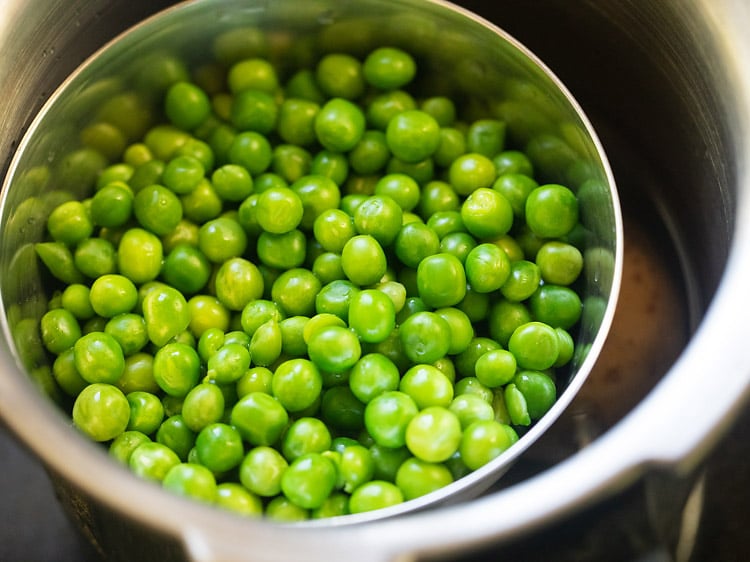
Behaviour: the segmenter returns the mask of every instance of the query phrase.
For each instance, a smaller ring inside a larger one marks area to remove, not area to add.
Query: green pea
[[[182,407],[181,414],[185,424],[190,430],[197,433],[201,431],[212,424],[219,422],[224,414],[225,404],[224,396],[219,386],[213,383],[204,382],[196,385],[185,395]]]
[[[156,351],[153,362],[153,375],[156,382],[161,389],[170,396],[184,397],[196,384],[200,375],[200,359],[194,348],[182,343],[168,343]]]
[[[163,487],[171,492],[196,500],[208,503],[213,503],[216,495],[216,490],[217,486],[215,477],[211,471],[205,467],[198,464],[190,463],[180,463],[169,470],[162,481]]]
[[[144,443],[151,442],[151,439],[146,435],[138,431],[125,431],[117,436],[110,444],[108,450],[109,455],[119,462],[127,466],[133,451],[139,446]]]
[[[138,431],[146,435],[154,433],[162,423],[164,416],[164,409],[161,400],[154,394],[142,391],[135,391],[127,394],[126,397],[130,406],[130,416],[127,431]]]
[[[320,89],[331,98],[343,98],[347,100],[353,100],[361,96],[365,88],[365,79],[363,73],[362,63],[353,56],[342,53],[331,53],[323,56],[315,67],[315,76]]]
[[[402,492],[405,500],[409,500],[417,498],[439,489],[453,482],[453,477],[449,469],[442,464],[426,462],[415,457],[405,460],[397,471],[395,483]]]
[[[250,57],[236,62],[230,67],[227,76],[227,81],[230,91],[235,93],[247,90],[257,90],[271,94],[275,92],[279,85],[278,76],[275,68],[271,63],[263,58],[255,57]]]
[[[190,193],[179,196],[182,205],[184,218],[197,224],[201,224],[209,220],[216,219],[221,213],[223,209],[223,202],[211,183],[204,178]]]
[[[486,187],[479,187],[469,194],[461,206],[461,218],[468,231],[478,239],[488,239],[500,237],[508,233],[513,225],[513,210],[509,201],[496,190]]]
[[[454,396],[454,389],[450,380],[437,368],[428,364],[417,364],[405,372],[399,383],[399,390],[412,398],[420,410],[432,406],[438,406],[445,407],[449,406]]]
[[[279,401],[266,393],[258,392],[251,392],[240,399],[232,408],[230,416],[232,425],[236,427],[245,440],[254,445],[272,445],[277,442],[287,425],[289,418],[287,411]]]
[[[112,440],[126,430],[130,417],[130,408],[127,398],[117,387],[104,383],[93,383],[83,389],[74,402],[72,413],[72,418],[75,426],[94,441],[103,442]]]
[[[217,485],[215,501],[215,505],[236,514],[249,517],[259,517],[263,512],[263,505],[261,500],[257,495],[253,494],[242,485],[232,482],[222,482]]]
[[[567,234],[574,228],[578,221],[578,202],[574,193],[567,187],[556,184],[547,184],[538,187],[531,192],[526,200],[525,213],[526,222],[531,230],[538,236],[544,238],[558,238]]]
[[[326,102],[320,109],[315,118],[314,127],[317,139],[324,148],[337,152],[346,152],[354,148],[362,138],[365,128],[365,115],[359,107],[346,99],[337,97]]]
[[[424,258],[419,264],[417,270],[417,282],[419,295],[427,305],[438,308],[453,306],[461,302],[466,294],[466,274],[462,263],[453,254],[439,253]]]
[[[458,418],[462,429],[464,430],[475,421],[482,420],[495,420],[495,412],[492,405],[477,394],[471,393],[465,393],[457,396],[453,399],[449,406],[449,410],[455,414]]]
[[[158,285],[149,290],[143,298],[142,305],[143,315],[150,341],[158,347],[164,346],[170,340],[185,330],[190,322],[190,311],[183,295],[175,289],[166,285]]]
[[[230,324],[230,311],[222,303],[218,298],[208,295],[195,295],[187,301],[187,306],[190,320],[188,325],[189,333],[198,338],[208,329],[216,328],[223,331],[228,329]]]
[[[368,403],[365,410],[365,427],[376,443],[382,446],[394,448],[403,447],[406,443],[406,430],[409,423],[419,410],[414,400],[408,394],[395,390],[382,392]]]
[[[234,219],[227,217],[219,217],[203,224],[199,229],[198,240],[199,247],[206,257],[213,263],[221,263],[229,259],[242,256],[247,246],[247,235],[241,225]]]
[[[264,285],[261,273],[255,264],[241,257],[235,257],[223,262],[216,273],[215,282],[215,289],[217,297],[229,310],[240,311],[251,301],[261,298],[263,294]]]
[[[351,330],[338,326],[328,326],[313,333],[308,343],[308,353],[310,358],[321,370],[333,373],[345,371],[353,366],[361,356],[361,346],[356,334]]]
[[[134,198],[131,188],[127,184],[120,182],[111,182],[104,186],[94,194],[92,198],[90,211],[93,222],[97,225],[107,227],[117,227],[125,225],[132,215]]]
[[[313,144],[316,139],[314,127],[315,118],[320,108],[318,104],[312,101],[302,99],[286,98],[282,103],[279,109],[277,127],[278,132],[280,137],[287,143],[300,146],[307,146]]]
[[[235,94],[232,100],[230,114],[230,122],[238,131],[253,131],[265,135],[275,129],[279,109],[273,96],[263,91],[252,89],[245,89]]]
[[[132,228],[123,233],[118,246],[117,257],[117,264],[120,274],[130,279],[133,283],[142,284],[156,279],[160,272],[163,255],[163,250],[161,242],[157,236],[141,228]]]
[[[309,170],[309,174],[327,177],[340,186],[346,181],[349,176],[349,162],[346,155],[340,153],[327,150],[320,150],[312,159]]]
[[[512,274],[515,264],[512,264],[504,251],[496,245],[491,243],[482,243],[471,249],[466,257],[465,268],[467,280],[474,291],[481,293],[490,293],[499,289],[504,286]]]
[[[492,420],[478,420],[467,427],[462,436],[459,450],[463,461],[470,470],[476,470],[499,456],[519,439],[511,427]]]
[[[93,310],[100,316],[107,318],[112,318],[118,315],[130,312],[135,307],[138,300],[138,292],[134,283],[125,276],[117,274],[108,274],[97,278],[91,285],[90,294],[90,300]]]
[[[478,189],[491,187],[495,181],[496,177],[496,172],[491,159],[481,154],[475,153],[468,153],[460,156],[451,163],[449,170],[449,176],[451,184],[459,195],[469,195]]]
[[[216,193],[220,198],[229,201],[238,202],[242,201],[250,195],[253,191],[256,183],[250,174],[244,167],[234,164],[225,164],[214,171],[211,176],[211,182]]]
[[[356,489],[351,496],[349,505],[351,513],[361,513],[376,510],[403,503],[404,499],[402,491],[394,484],[386,481],[378,480],[372,480]]]
[[[400,49],[389,47],[380,47],[369,53],[363,63],[362,70],[365,80],[370,84],[378,88],[385,90],[397,89],[407,85],[414,77],[416,73],[416,63],[410,54]]]
[[[300,266],[304,263],[307,244],[307,240],[304,233],[297,228],[292,231],[280,234],[275,234],[267,232],[263,232],[258,238],[256,246],[258,257],[263,264],[269,267],[281,270],[295,268]]]
[[[57,279],[65,283],[81,283],[85,278],[75,265],[73,256],[68,246],[61,242],[42,242],[34,244],[34,250],[51,274]]]
[[[491,388],[499,387],[508,383],[512,380],[516,372],[517,363],[515,357],[511,352],[501,349],[496,349],[488,351],[479,357],[475,364],[475,373],[478,380],[483,384]]]
[[[137,476],[152,481],[161,482],[172,467],[180,464],[180,459],[175,452],[165,445],[155,442],[144,442],[132,451],[128,463],[130,468]]]
[[[509,301],[516,302],[525,301],[538,290],[541,282],[541,274],[540,269],[535,263],[525,260],[517,260],[510,265],[510,274],[500,289],[501,294]]]
[[[348,164],[354,172],[363,176],[375,174],[385,168],[391,156],[386,140],[385,132],[378,130],[366,130],[357,144],[348,154]]]
[[[386,294],[376,289],[358,291],[351,299],[348,312],[348,323],[351,328],[363,342],[374,343],[382,341],[394,330],[396,321],[395,309],[391,300]]]
[[[70,311],[61,308],[47,311],[42,317],[40,321],[40,329],[42,340],[46,349],[54,354],[59,354],[73,347],[76,342],[81,336],[81,328],[79,323],[75,317]]]
[[[200,430],[196,439],[196,453],[201,464],[215,473],[223,473],[240,465],[244,458],[244,447],[240,433],[232,426],[222,423],[214,423],[206,426]]]
[[[108,240],[101,238],[88,238],[78,243],[74,252],[73,257],[76,268],[82,273],[88,277],[93,279],[108,274],[115,273],[117,268],[117,260],[116,251],[113,244]]]
[[[83,379],[75,366],[74,351],[71,347],[61,352],[54,360],[52,367],[52,374],[59,387],[69,396],[76,397],[90,383]]]
[[[71,246],[91,236],[94,226],[89,214],[88,210],[82,202],[76,201],[66,201],[58,206],[51,212],[47,221],[47,229],[53,240]]]
[[[169,120],[176,126],[185,130],[193,130],[209,116],[211,110],[209,98],[204,91],[196,85],[186,82],[177,82],[168,89],[165,98],[165,112]]]
[[[186,194],[192,192],[199,184],[204,179],[205,171],[204,165],[197,159],[191,156],[181,155],[174,158],[167,163],[162,175],[162,180],[168,189],[177,194]]]
[[[452,456],[460,446],[462,434],[459,420],[457,416],[445,407],[435,406],[429,406],[419,411],[410,421],[406,429],[405,436],[406,445],[415,457],[427,462],[443,462]]]
[[[186,424],[182,414],[176,414],[169,417],[163,421],[156,434],[156,442],[167,447],[182,461],[187,461],[189,455],[195,444],[196,433]]]
[[[292,268],[280,274],[274,282],[271,288],[272,299],[282,310],[287,315],[300,315],[311,316],[315,311],[315,303],[316,297],[322,287],[320,280],[309,270],[302,268]]]
[[[361,234],[348,239],[342,251],[342,266],[347,277],[355,284],[361,286],[371,285],[379,281],[386,272],[387,262],[383,248],[373,236],[365,234]]]
[[[274,320],[270,320],[259,326],[252,337],[249,346],[249,351],[254,365],[261,366],[267,366],[273,364],[280,357],[282,349],[282,334],[279,323]]]
[[[75,366],[81,377],[90,383],[102,383],[113,384],[117,382],[124,372],[125,362],[122,348],[112,336],[103,332],[94,331],[79,338],[73,345]]]
[[[530,298],[529,305],[531,312],[536,319],[555,328],[570,329],[578,322],[582,314],[583,304],[577,293],[569,287],[546,284],[538,289]]]
[[[275,497],[281,492],[281,479],[288,466],[287,460],[274,448],[267,446],[257,446],[250,450],[242,461],[240,466],[239,475],[240,481],[249,491],[262,497]]]
[[[279,176],[287,183],[292,183],[309,174],[312,166],[312,155],[304,148],[299,146],[288,144],[280,144],[273,148],[271,167],[272,172]]]
[[[246,169],[252,176],[256,176],[266,171],[271,164],[272,158],[272,148],[270,143],[264,135],[254,131],[246,131],[238,133],[234,136],[229,147],[228,155],[229,163],[239,165]]]

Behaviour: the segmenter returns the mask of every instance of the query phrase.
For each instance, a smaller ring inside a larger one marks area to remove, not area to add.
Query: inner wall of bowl
[[[463,101],[473,115],[493,115],[508,124],[508,148],[524,149],[533,159],[540,181],[565,184],[579,194],[587,266],[584,279],[585,308],[577,338],[578,353],[569,372],[584,378],[596,353],[587,359],[587,352],[604,342],[599,326],[608,326],[618,282],[619,206],[607,165],[580,112],[555,81],[511,39],[438,3],[403,1],[342,3],[322,1],[249,3],[245,1],[185,3],[155,21],[139,26],[100,54],[69,79],[33,123],[12,164],[3,193],[0,267],[6,336],[15,343],[17,362],[47,390],[53,387],[36,326],[46,308],[48,293],[45,275],[36,258],[33,245],[44,237],[47,214],[70,192],[81,198],[92,192],[97,170],[84,177],[67,173],[80,156],[79,130],[96,120],[108,101],[117,96],[135,96],[150,103],[153,116],[161,112],[157,101],[161,92],[143,79],[159,58],[176,56],[198,63],[213,58],[217,35],[227,32],[244,36],[238,56],[266,55],[284,69],[310,64],[321,52],[342,51],[361,56],[378,45],[396,45],[411,51],[419,61],[423,91],[444,94]],[[562,393],[558,410],[573,397]]]

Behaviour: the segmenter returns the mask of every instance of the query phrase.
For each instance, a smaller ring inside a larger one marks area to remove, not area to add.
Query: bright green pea
[[[451,343],[451,335],[449,323],[436,313],[428,311],[422,311],[411,315],[399,325],[399,333],[405,354],[413,363],[432,363],[447,354]]]
[[[91,219],[87,208],[82,202],[76,201],[66,201],[55,208],[50,214],[47,221],[47,229],[53,240],[59,242],[72,246],[84,239],[90,237],[93,232],[94,225]]]
[[[402,492],[406,501],[420,497],[444,487],[453,482],[453,476],[448,468],[442,464],[427,462],[415,457],[413,457],[403,462],[397,471],[395,483]]]
[[[347,100],[354,100],[361,96],[365,88],[365,79],[363,73],[362,63],[351,55],[343,53],[330,53],[322,56],[315,69],[315,76],[320,89],[331,98],[343,98]]]
[[[269,320],[263,324],[256,330],[251,339],[249,346],[249,351],[254,365],[259,366],[267,366],[273,364],[280,357],[282,349],[282,335],[279,323],[274,320]]]
[[[190,311],[184,296],[177,290],[166,285],[159,284],[153,287],[145,293],[141,305],[146,326],[150,341],[157,346],[162,346],[186,329],[190,322]]]
[[[236,134],[232,139],[228,155],[229,163],[239,165],[246,169],[253,177],[259,175],[268,169],[271,164],[273,155],[273,151],[270,143],[266,137],[258,132],[250,131],[246,131]]]
[[[285,316],[276,303],[265,299],[256,299],[248,303],[242,311],[241,320],[241,325],[243,330],[248,336],[252,336],[261,325],[270,320],[281,321]]]
[[[579,295],[570,287],[546,284],[538,289],[531,297],[529,301],[529,307],[534,318],[555,328],[570,329],[578,322],[582,314],[583,305]]]
[[[244,459],[244,447],[240,433],[230,425],[222,423],[212,423],[200,430],[196,439],[196,453],[200,463],[215,473],[221,473],[237,467]]]
[[[557,334],[551,326],[539,321],[532,321],[517,327],[508,341],[508,349],[514,356],[519,367],[523,369],[543,370],[549,368],[556,362],[559,351],[559,342]]]
[[[179,456],[167,446],[157,442],[144,442],[132,451],[128,463],[130,468],[137,476],[152,481],[161,482],[172,467],[177,465],[181,462]]]
[[[88,238],[78,243],[75,249],[73,257],[76,268],[82,273],[90,278],[96,278],[100,276],[116,272],[117,265],[117,258],[116,251],[112,242],[103,238]]]
[[[455,365],[458,373],[463,377],[474,377],[476,361],[485,353],[492,350],[501,348],[500,342],[486,336],[476,335],[470,342],[466,349],[455,357]]]
[[[277,121],[279,109],[273,96],[260,90],[246,89],[235,94],[231,102],[230,115],[230,123],[239,131],[253,131],[265,135],[274,130]]]
[[[291,189],[295,192],[302,202],[304,211],[300,226],[305,229],[312,229],[315,221],[320,214],[329,209],[334,209],[339,207],[341,197],[341,193],[337,184],[330,178],[325,176],[309,174],[296,179],[291,185]]]
[[[118,245],[117,258],[117,264],[120,274],[130,279],[133,283],[140,284],[156,279],[160,272],[162,263],[163,251],[161,241],[152,233],[140,228],[130,228],[123,234]]]
[[[130,406],[130,416],[127,431],[138,431],[144,434],[149,435],[155,432],[162,423],[164,416],[164,409],[161,400],[154,394],[142,391],[135,391],[127,394],[126,397]]]
[[[467,149],[469,152],[481,154],[489,158],[492,158],[503,150],[505,144],[506,126],[505,122],[494,119],[480,119],[471,123],[466,133],[467,141]]]
[[[216,193],[219,197],[225,200],[235,202],[242,201],[252,193],[254,189],[254,181],[249,172],[241,166],[234,164],[225,164],[214,171],[211,176],[211,182]]]
[[[456,161],[467,152],[465,132],[454,127],[447,126],[440,129],[440,140],[437,149],[433,154],[432,158],[436,164],[443,167],[450,168],[453,164]],[[463,191],[467,191],[470,187],[466,186]]]
[[[500,289],[501,294],[509,301],[516,302],[524,301],[537,291],[541,282],[541,275],[540,268],[533,262],[525,260],[519,260],[512,263],[510,267],[510,273],[507,279]]]
[[[339,209],[327,209],[320,214],[315,220],[313,224],[313,232],[316,239],[327,252],[341,253],[346,242],[356,234],[353,218]]]
[[[235,62],[231,66],[227,74],[227,83],[231,92],[235,93],[250,89],[262,91],[270,94],[275,92],[279,86],[278,76],[275,68],[268,60],[258,57],[249,57]]]
[[[320,280],[309,270],[302,268],[292,268],[280,274],[274,282],[271,288],[271,298],[287,316],[301,315],[309,316],[315,313],[315,300],[322,287]]]
[[[288,412],[299,412],[313,405],[320,395],[323,385],[323,380],[317,367],[313,362],[303,358],[286,360],[278,366],[274,372],[271,381],[271,387],[273,394]]]
[[[320,519],[341,516],[349,514],[349,495],[345,493],[333,491],[326,499],[321,506],[311,511],[310,515],[312,519]]]
[[[283,495],[280,495],[270,500],[266,505],[265,512],[265,517],[272,521],[291,522],[303,521],[310,518],[310,511],[295,504]]]
[[[135,194],[133,205],[134,214],[140,225],[147,230],[159,236],[166,235],[174,229],[183,217],[183,209],[179,198],[174,192],[161,185],[155,184],[143,188]]]
[[[61,308],[47,311],[42,317],[40,321],[40,329],[42,340],[46,349],[54,354],[59,354],[73,347],[74,345],[81,336],[81,328],[79,322],[70,311]]]
[[[417,267],[424,258],[440,252],[440,241],[435,231],[425,224],[418,222],[414,222],[403,225],[396,236],[394,243],[394,248],[397,258],[405,265],[411,267]]]
[[[331,449],[332,439],[330,431],[323,421],[315,417],[301,417],[293,422],[289,427],[282,438],[281,451],[286,459],[291,462],[305,455],[313,453],[322,453]]]
[[[416,73],[416,63],[410,54],[400,49],[391,47],[380,47],[369,53],[363,62],[362,69],[365,80],[370,84],[382,90],[390,90],[400,88],[407,85],[414,77]]]
[[[187,295],[191,295],[200,291],[208,282],[211,275],[211,263],[199,248],[189,243],[182,242],[175,245],[173,249],[165,257],[161,275],[165,282]]]
[[[492,158],[496,168],[498,176],[505,174],[514,173],[523,174],[532,178],[534,174],[533,165],[526,154],[518,150],[504,150],[494,155]]]
[[[176,82],[167,91],[164,104],[167,118],[176,126],[185,130],[193,130],[208,118],[211,108],[209,99],[206,93],[196,85],[186,82]]]
[[[236,386],[238,397],[240,398],[252,392],[263,392],[267,394],[272,394],[272,380],[273,372],[269,369],[265,367],[251,367],[237,382]]]
[[[261,499],[241,485],[233,482],[222,482],[217,485],[215,501],[215,505],[236,514],[249,517],[258,517],[262,515],[263,511],[263,505]]]
[[[285,496],[296,505],[306,509],[313,509],[321,506],[333,490],[336,482],[336,469],[332,462],[322,455],[315,453],[310,453],[295,459],[284,472],[281,479],[281,489]]]
[[[277,442],[286,428],[289,418],[287,411],[281,403],[274,397],[262,392],[251,392],[238,400],[231,410],[231,424],[236,427],[245,440],[254,445],[272,445]]]
[[[221,214],[223,207],[223,202],[209,180],[203,179],[194,190],[187,194],[180,196],[184,218],[197,224],[201,224],[209,220],[217,218]]]
[[[490,293],[504,286],[512,272],[513,266],[504,251],[494,244],[484,243],[478,245],[471,250],[466,257],[465,265],[467,280],[473,291],[481,293]]]
[[[404,499],[402,491],[394,484],[390,482],[379,480],[372,480],[356,489],[351,495],[349,507],[351,513],[361,513],[385,508],[403,503]]]
[[[437,149],[440,142],[440,127],[435,119],[429,114],[417,109],[400,112],[390,120],[386,128],[386,141],[391,151],[395,157],[407,163],[414,163],[422,161],[432,155]]]
[[[445,407],[449,406],[454,396],[454,389],[452,383],[444,373],[432,365],[426,364],[418,364],[406,371],[400,381],[398,389],[412,398],[420,410],[432,406],[438,406]]]
[[[183,397],[194,387],[200,377],[200,359],[194,348],[182,343],[168,343],[155,352],[153,364],[153,376],[159,387],[167,394],[172,396]]]
[[[320,109],[315,118],[314,127],[317,139],[324,148],[336,152],[346,152],[354,148],[362,138],[365,128],[365,115],[358,106],[344,98],[336,97],[326,102]]]
[[[156,441],[168,447],[177,454],[181,461],[187,461],[195,444],[196,434],[187,424],[181,414],[175,414],[166,418],[157,431],[156,436]]]
[[[460,422],[462,429],[464,430],[475,421],[482,420],[495,420],[495,412],[492,404],[488,403],[487,401],[477,394],[471,393],[464,393],[455,397],[449,406],[449,410],[457,416]]]
[[[469,194],[461,206],[461,218],[468,231],[478,239],[488,239],[500,237],[508,233],[513,225],[513,210],[509,201],[496,190],[486,187],[479,187]]]
[[[144,391],[154,393],[159,392],[160,388],[156,382],[153,375],[153,355],[143,352],[136,352],[125,358],[125,367],[122,375],[116,385],[125,393],[136,391]]]
[[[130,416],[130,408],[127,398],[117,387],[104,383],[93,383],[83,389],[74,402],[72,413],[72,418],[75,426],[92,439],[99,442],[109,441],[115,438],[126,430]]]
[[[205,173],[205,169],[202,163],[194,157],[184,155],[182,156],[177,156],[168,162],[162,174],[162,180],[164,184],[168,189],[177,194],[186,194],[192,192],[204,178]]]
[[[308,343],[308,353],[311,360],[323,371],[334,373],[346,371],[354,365],[361,357],[361,346],[356,334],[351,330],[338,326],[327,326],[313,333]]]
[[[349,326],[363,342],[373,343],[380,342],[387,338],[395,327],[396,320],[395,309],[391,300],[386,294],[376,289],[367,289],[358,292],[353,296],[349,306],[348,315],[348,322]]]
[[[377,173],[384,169],[391,157],[391,154],[386,141],[386,137],[384,132],[379,130],[366,130],[357,144],[348,154],[348,164],[354,172],[362,176],[368,176]]]
[[[279,144],[274,147],[272,155],[271,169],[273,174],[279,175],[288,185],[311,173],[312,161],[312,156],[310,152],[303,147],[290,144]]]
[[[541,238],[558,238],[567,234],[574,228],[578,221],[578,202],[574,193],[567,187],[556,184],[547,184],[538,187],[529,194],[525,206],[525,215],[526,221],[531,231]]]
[[[364,286],[373,284],[381,280],[386,271],[387,261],[383,248],[374,237],[366,234],[361,234],[348,239],[342,251],[342,266],[346,275],[355,285]]]
[[[550,408],[554,403],[556,399],[556,387],[552,378],[545,373],[533,370],[524,370],[517,373],[513,380],[513,383],[518,391],[524,396],[529,417],[533,421],[540,419]]]
[[[315,118],[320,108],[318,104],[308,100],[291,98],[287,98],[282,103],[279,109],[277,125],[277,132],[284,142],[295,145],[302,146],[307,146],[312,144],[316,139],[314,127]]]
[[[230,311],[215,297],[208,295],[195,295],[186,302],[190,318],[188,326],[189,332],[195,337],[200,338],[205,331],[212,328],[217,328],[223,331],[229,329],[230,319]]]
[[[215,282],[215,289],[217,297],[229,310],[240,311],[251,301],[261,298],[264,290],[263,276],[255,264],[241,257],[235,257],[223,262],[216,273]]]
[[[544,244],[537,253],[535,261],[540,270],[541,277],[547,283],[558,285],[570,285],[577,279],[581,272],[583,267],[583,257],[580,251],[573,245],[557,241],[551,241]]]
[[[429,406],[416,414],[411,420],[406,428],[405,437],[406,445],[415,457],[427,462],[442,462],[448,459],[458,450],[461,440],[461,427],[458,417],[445,407],[435,406]]]
[[[219,384],[235,383],[247,370],[250,366],[251,360],[250,353],[247,347],[238,343],[225,343],[208,359],[207,366],[207,375],[210,380]]]
[[[93,195],[91,202],[90,213],[94,224],[106,227],[118,227],[126,224],[132,215],[134,195],[130,188],[127,184],[119,182],[112,182],[104,186]]]
[[[434,313],[447,322],[450,330],[450,344],[447,353],[450,355],[456,355],[466,350],[474,337],[475,333],[474,328],[470,319],[466,313],[455,307],[446,307],[435,310]]]
[[[267,446],[257,446],[250,450],[242,461],[240,466],[239,477],[242,484],[253,493],[263,497],[275,497],[281,492],[281,479],[288,466],[287,460],[274,448]]]
[[[110,444],[108,450],[109,455],[121,463],[127,466],[132,452],[139,446],[144,443],[151,442],[151,439],[146,435],[137,431],[125,431],[117,436]]]
[[[138,292],[136,287],[132,281],[123,275],[115,274],[107,274],[98,278],[91,284],[90,297],[91,306],[98,315],[107,318],[111,318],[121,314],[130,312],[135,306],[138,300]]]
[[[125,362],[122,348],[112,336],[103,332],[96,331],[87,334],[78,339],[73,346],[75,366],[81,377],[90,383],[102,383],[113,384],[117,382],[124,372]]]
[[[225,404],[225,399],[220,387],[217,384],[205,382],[196,385],[185,395],[181,412],[185,424],[194,432],[199,432],[209,425],[219,422],[224,414]]]
[[[382,392],[368,403],[365,409],[365,427],[376,443],[382,446],[394,448],[403,447],[406,443],[406,431],[409,423],[419,410],[411,396],[398,390]]]
[[[52,375],[58,385],[68,396],[75,397],[89,384],[78,372],[75,366],[74,351],[72,347],[62,352],[54,359],[52,367]]]
[[[429,306],[439,308],[453,306],[461,302],[466,294],[466,275],[463,265],[460,260],[451,254],[439,253],[424,258],[417,267],[417,284],[420,298]]]
[[[525,218],[525,208],[527,199],[530,193],[540,185],[531,177],[522,173],[513,173],[515,172],[502,173],[498,172],[498,176],[492,186],[493,189],[503,195],[510,203],[513,209],[514,216],[521,218]]]
[[[198,464],[190,463],[181,463],[171,468],[165,475],[162,482],[164,489],[168,490],[173,493],[187,497],[191,499],[213,504],[216,494],[217,484],[213,473],[207,468]]]
[[[241,225],[234,219],[227,217],[219,217],[203,224],[199,229],[198,240],[199,247],[209,260],[214,263],[221,263],[229,259],[242,256],[247,246],[247,235]]]
[[[488,320],[490,337],[505,347],[511,335],[516,328],[532,320],[531,313],[525,303],[517,302],[511,302],[505,299],[501,299],[494,303],[491,308]]]
[[[488,188],[492,186],[496,178],[496,174],[494,166],[491,159],[481,154],[475,153],[468,153],[462,155],[457,158],[450,164],[449,173],[449,179],[450,183],[459,195],[469,195],[479,188]]]
[[[493,420],[478,420],[469,425],[463,433],[459,450],[463,461],[470,470],[476,470],[499,456],[519,439],[511,427]]]
[[[303,231],[297,229],[281,234],[275,234],[264,232],[260,235],[257,241],[256,248],[259,259],[265,265],[269,267],[281,270],[289,269],[299,267],[304,263],[307,244],[307,239]]]
[[[570,333],[562,328],[556,328],[555,330],[558,336],[559,350],[558,358],[553,367],[561,367],[567,364],[572,359],[575,352],[575,343]]]

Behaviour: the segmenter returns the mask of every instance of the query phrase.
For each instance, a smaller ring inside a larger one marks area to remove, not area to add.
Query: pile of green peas
[[[536,182],[532,162],[522,151],[506,147],[505,123],[488,116],[465,118],[458,103],[443,95],[417,95],[409,90],[419,71],[414,57],[397,47],[379,47],[362,58],[336,52],[323,55],[313,65],[282,74],[267,58],[254,57],[177,72],[163,92],[163,118],[135,140],[105,119],[84,130],[83,140],[105,157],[92,195],[82,200],[71,197],[54,208],[47,221],[48,238],[34,247],[41,261],[59,284],[40,323],[41,340],[53,359],[53,378],[70,401],[73,424],[136,474],[174,492],[242,514],[291,521],[359,513],[391,506],[428,494],[487,464],[516,442],[521,432],[545,414],[557,398],[556,370],[568,364],[575,353],[572,334],[583,308],[575,286],[584,265],[576,234],[579,229],[577,196],[564,185]]]

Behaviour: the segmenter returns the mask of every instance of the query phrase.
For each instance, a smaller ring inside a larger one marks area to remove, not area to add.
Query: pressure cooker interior
[[[658,226],[648,230],[668,240],[664,256],[684,292],[689,329],[698,324],[722,277],[734,226],[736,165],[730,132],[731,124],[721,66],[714,64],[714,45],[701,21],[697,3],[666,0],[634,8],[616,0],[593,1],[538,0],[532,11],[524,0],[508,0],[500,4],[466,0],[458,2],[507,30],[533,51],[562,79],[592,120],[611,161],[625,208]],[[4,72],[24,75],[10,90],[6,82],[0,85],[4,97],[27,102],[17,106],[18,111],[0,116],[1,145],[5,167],[22,133],[45,99],[86,56],[118,32],[171,2],[116,2],[91,13],[84,2],[58,2],[48,8],[48,20],[56,22],[53,32],[36,41],[29,41],[30,35],[39,31],[23,23],[32,21],[33,3],[18,11],[19,24],[7,32],[24,47],[19,57],[9,57],[0,63]]]

